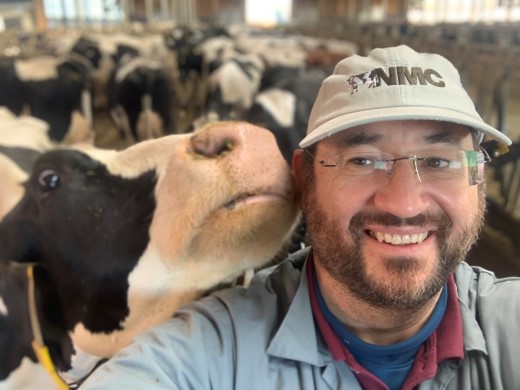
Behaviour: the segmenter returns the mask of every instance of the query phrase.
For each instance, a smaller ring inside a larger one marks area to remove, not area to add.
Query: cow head
[[[168,319],[179,305],[202,294],[219,283],[236,277],[247,269],[261,267],[273,258],[290,236],[299,216],[289,167],[282,157],[270,132],[245,123],[223,122],[210,125],[190,134],[169,136],[140,143],[120,152],[100,150],[88,146],[56,150],[45,153],[37,160],[25,187],[23,198],[0,222],[0,258],[41,264],[56,292],[56,305],[62,308],[63,321],[76,349],[101,357],[108,357],[127,344],[135,334],[150,326]]]

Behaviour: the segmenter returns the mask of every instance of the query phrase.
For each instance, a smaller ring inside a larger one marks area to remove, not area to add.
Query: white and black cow
[[[91,72],[90,74],[92,86],[92,106],[97,109],[106,108],[106,86],[115,66],[113,58],[102,47],[99,40],[85,36],[80,36],[77,40],[73,38],[71,45],[63,43],[56,51],[61,55],[73,54],[85,58],[91,65]]]
[[[90,97],[90,66],[87,60],[78,56],[69,56],[61,58],[50,56],[42,56],[37,58],[24,59],[4,58],[0,60],[0,106],[5,106],[17,115],[26,114],[42,119],[49,124],[49,135],[54,141],[62,143],[93,142],[94,134],[92,127],[92,115]]]
[[[70,384],[87,375],[102,358],[108,358],[131,341],[134,335],[171,317],[176,308],[219,284],[233,279],[249,269],[263,266],[273,258],[290,236],[299,215],[289,166],[282,157],[270,132],[247,123],[220,122],[209,125],[190,134],[174,135],[142,142],[120,152],[99,150],[92,147],[54,150],[43,154],[35,163],[31,175],[24,185],[23,197],[0,222],[0,259],[26,264],[34,263],[37,314],[44,340],[62,377]],[[27,323],[25,297],[17,298],[26,288],[27,282],[18,267],[3,264],[0,268],[0,349],[8,361],[1,360],[0,379],[6,387],[26,359],[35,359],[27,344],[33,337]]]
[[[328,72],[321,69],[307,69],[281,66],[267,69],[262,80],[262,90],[255,96],[253,105],[243,118],[249,122],[267,128],[273,132],[284,157],[290,163],[293,153],[298,147],[299,142],[304,138],[311,110],[321,84]]]
[[[152,138],[157,138],[169,134],[175,133],[175,116],[172,101],[170,79],[161,62],[143,57],[132,47],[119,46],[117,53],[117,66],[110,79],[107,87],[108,105],[111,117],[119,131],[122,138],[129,144]]]
[[[0,356],[0,390],[34,389],[33,383],[38,383],[43,389],[54,389],[54,383],[42,367],[36,364],[36,360],[30,348],[30,342],[27,338],[28,334],[28,311],[19,311],[18,307],[27,307],[27,299],[26,268],[11,266],[0,259],[0,330],[0,345],[2,349]],[[43,152],[51,149],[56,146],[50,141],[48,133],[49,125],[41,120],[33,117],[25,116],[17,117],[4,107],[0,107],[0,176],[1,180],[0,193],[0,220],[20,201],[24,193],[24,183],[31,173],[33,164]],[[8,320],[8,315],[15,316],[17,320]],[[7,376],[15,371],[9,378],[9,382],[3,381]],[[6,327],[11,330],[5,332]]]
[[[150,33],[145,34],[119,33],[91,33],[78,37],[65,37],[58,41],[56,50],[60,55],[73,54],[86,58],[92,64],[91,76],[94,93],[94,106],[98,109],[108,109],[107,88],[117,66],[127,62],[124,58],[140,57],[161,64],[171,80],[178,66],[174,63],[176,58],[167,46],[163,35]]]
[[[224,27],[214,26],[203,28],[191,26],[179,26],[174,28],[163,36],[166,44],[169,49],[175,51],[177,55],[178,67],[182,78],[189,78],[191,73],[200,76],[203,72],[205,59],[203,49],[204,43],[211,39],[221,37],[230,38],[230,35]]]
[[[205,116],[209,118],[216,118],[220,120],[237,120],[242,118],[252,105],[254,97],[258,91],[264,70],[264,65],[260,57],[254,54],[244,54],[236,53],[232,58],[225,61],[209,75],[208,80],[206,110]]]

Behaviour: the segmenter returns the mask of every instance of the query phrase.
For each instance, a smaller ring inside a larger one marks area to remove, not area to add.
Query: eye
[[[360,157],[356,157],[348,160],[347,160],[346,164],[350,165],[354,165],[364,167],[370,166],[374,164],[374,160],[372,158]]]
[[[54,170],[50,169],[46,169],[41,172],[38,177],[38,182],[39,188],[42,193],[47,193],[56,189],[60,186],[61,179],[59,173]]]
[[[437,157],[431,157],[425,159],[425,165],[429,168],[442,168],[449,167],[449,162],[448,160]]]

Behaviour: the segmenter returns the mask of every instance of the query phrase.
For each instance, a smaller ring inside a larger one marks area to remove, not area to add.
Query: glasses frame
[[[392,156],[392,158],[381,160],[375,160],[376,166],[378,162],[381,167],[373,168],[375,169],[384,170],[388,176],[391,176],[395,162],[403,160],[409,160],[413,162],[414,172],[421,184],[423,182],[420,175],[417,163],[419,161],[424,161],[428,159],[424,157],[417,157],[417,155],[411,156],[394,157],[392,153],[383,153]],[[460,152],[474,152],[476,155],[475,161],[477,161],[477,169],[481,163],[483,165],[491,161],[490,157],[485,148],[479,147],[479,150],[460,150]],[[329,164],[323,159],[319,159],[308,150],[307,148],[302,149],[321,166],[327,168],[335,168],[339,166],[335,163]],[[472,176],[469,170],[472,167],[468,165],[468,186],[478,185],[482,183],[484,179],[478,180],[474,180],[472,183]]]

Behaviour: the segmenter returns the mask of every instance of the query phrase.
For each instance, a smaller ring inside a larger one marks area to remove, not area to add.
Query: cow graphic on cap
[[[358,91],[358,90],[361,85],[366,85],[370,88],[376,87],[380,85],[381,81],[380,77],[376,71],[377,70],[373,70],[367,72],[355,75],[349,77],[347,81],[352,88],[351,95]]]

